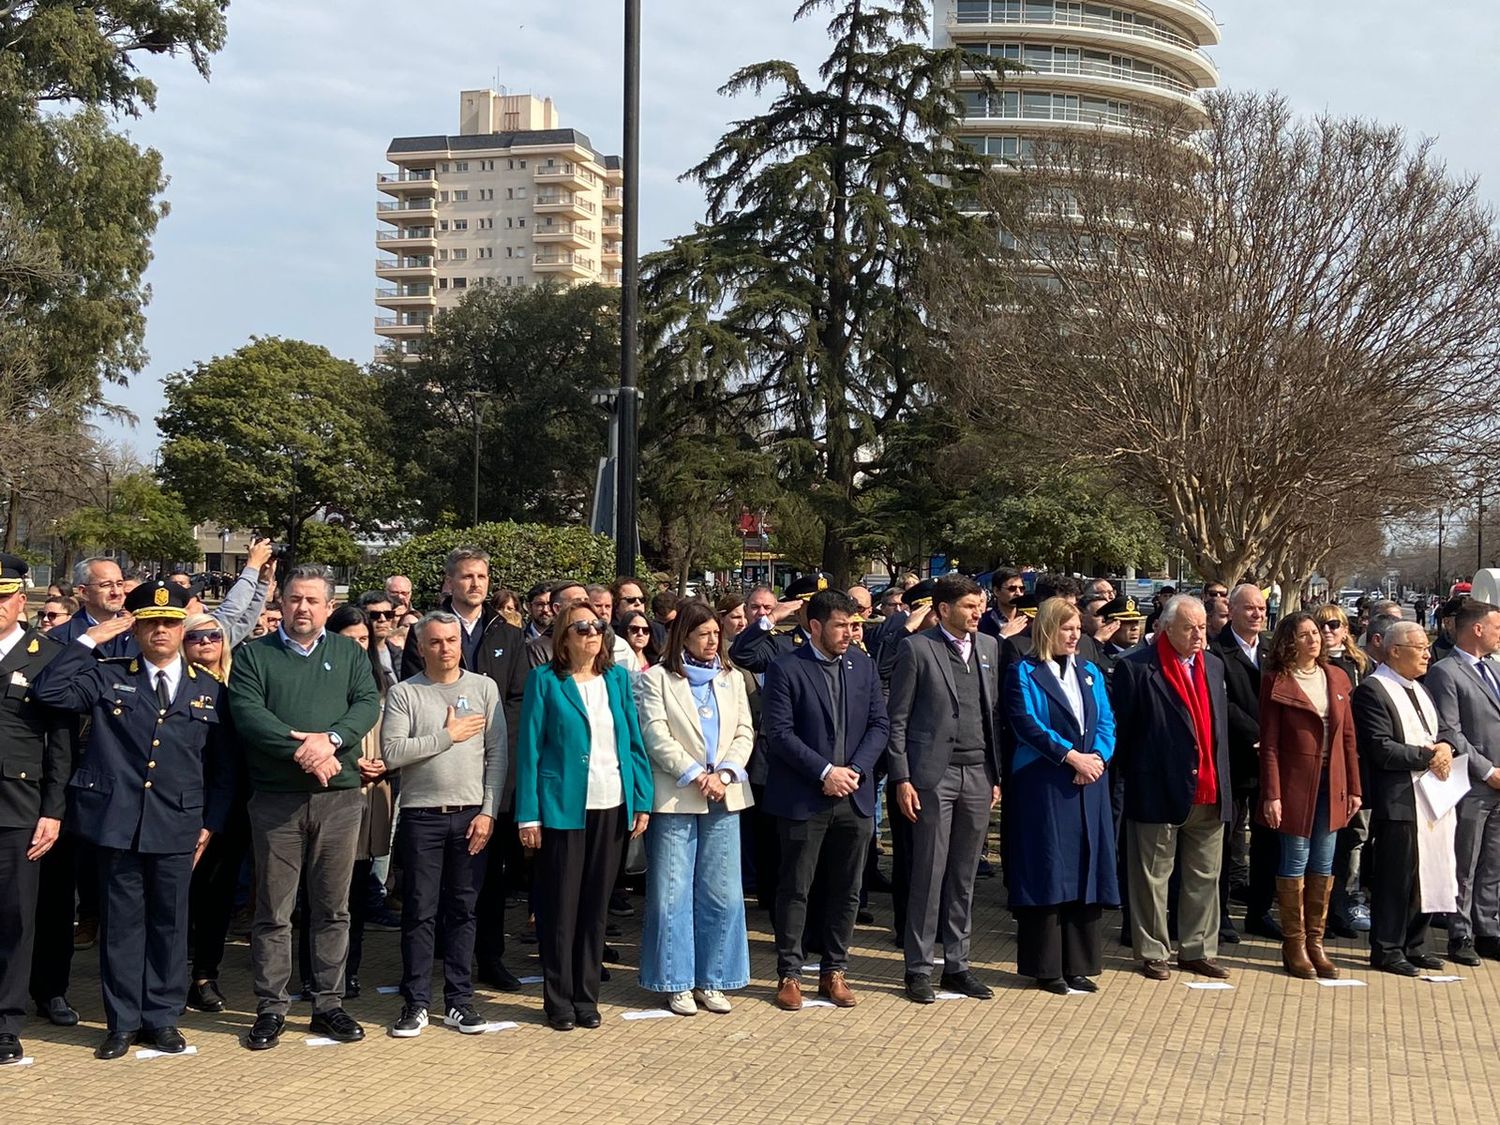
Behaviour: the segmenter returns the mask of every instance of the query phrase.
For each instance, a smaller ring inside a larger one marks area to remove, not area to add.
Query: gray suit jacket
[[[1500,791],[1491,788],[1485,780],[1491,769],[1500,766],[1500,700],[1483,681],[1479,673],[1462,654],[1455,650],[1443,659],[1432,664],[1422,682],[1435,703],[1438,719],[1438,738],[1451,744],[1455,755],[1469,754],[1468,766],[1471,783],[1471,799],[1487,803],[1500,803]],[[1487,665],[1500,677],[1500,668],[1492,659]]]
[[[920,790],[934,787],[946,772],[958,730],[958,698],[946,641],[938,627],[905,638],[897,649],[887,706],[891,727],[887,758],[890,782],[909,781]],[[980,672],[980,695],[985,710],[986,762],[992,784],[998,784],[999,769],[997,709],[1001,700],[999,642],[985,634],[972,634]]]

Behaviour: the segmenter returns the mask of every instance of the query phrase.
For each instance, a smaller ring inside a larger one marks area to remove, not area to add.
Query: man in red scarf
[[[1178,968],[1220,980],[1229,974],[1216,963],[1219,915],[1218,891],[1224,830],[1232,815],[1227,744],[1227,706],[1224,663],[1206,647],[1207,622],[1204,604],[1189,595],[1171,598],[1161,614],[1156,641],[1116,662],[1113,689],[1117,726],[1116,768],[1124,770],[1124,807],[1133,949],[1144,975],[1153,980],[1169,979],[1168,884],[1175,867],[1181,877],[1176,915],[1179,935]]]

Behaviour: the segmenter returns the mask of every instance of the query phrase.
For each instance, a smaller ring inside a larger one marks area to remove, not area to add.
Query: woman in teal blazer
[[[639,836],[646,830],[653,793],[652,770],[644,749],[627,670],[614,665],[604,623],[582,599],[562,608],[552,626],[554,652],[551,662],[530,671],[523,700],[517,746],[516,820],[522,847],[538,850],[533,895],[547,1022],[556,1030],[599,1027],[598,996],[608,903],[627,835]]]

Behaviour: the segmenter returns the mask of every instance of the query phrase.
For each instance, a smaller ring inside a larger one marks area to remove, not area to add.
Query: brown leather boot
[[[1305,947],[1307,956],[1319,978],[1333,980],[1339,978],[1340,972],[1324,951],[1323,942],[1327,916],[1333,883],[1333,876],[1310,874],[1305,878],[1304,905]]]
[[[856,1005],[857,1001],[854,995],[847,985],[844,971],[820,972],[818,992],[819,996],[828,999],[837,1007],[848,1008]]]
[[[1280,923],[1283,935],[1282,946],[1282,958],[1285,971],[1292,976],[1303,979],[1315,979],[1317,974],[1307,954],[1303,913],[1304,880],[1300,878],[1289,878],[1277,877],[1276,882]]]
[[[788,1011],[795,1011],[802,1009],[802,998],[800,982],[796,977],[783,977],[780,982],[774,1001],[778,1008]]]

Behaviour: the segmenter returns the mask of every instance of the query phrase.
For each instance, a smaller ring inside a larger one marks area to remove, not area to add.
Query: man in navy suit
[[[775,1003],[784,1010],[798,1010],[802,1004],[800,980],[809,892],[817,875],[826,895],[821,924],[819,995],[844,1008],[857,1003],[845,980],[847,953],[857,910],[861,872],[873,827],[875,766],[888,746],[889,723],[875,662],[851,643],[857,604],[845,593],[826,589],[813,596],[805,608],[810,642],[775,660],[767,670],[763,694],[763,723],[766,736],[767,770],[763,805],[777,820],[782,856],[774,914],[779,985]]]
[[[1116,720],[1116,759],[1123,772],[1133,948],[1144,976],[1154,980],[1169,979],[1167,909],[1169,880],[1175,868],[1181,876],[1178,906],[1178,968],[1220,980],[1229,974],[1216,963],[1223,834],[1233,808],[1227,740],[1228,710],[1223,659],[1207,649],[1207,613],[1199,599],[1187,595],[1172,597],[1160,616],[1156,640],[1116,662],[1112,689]]]

